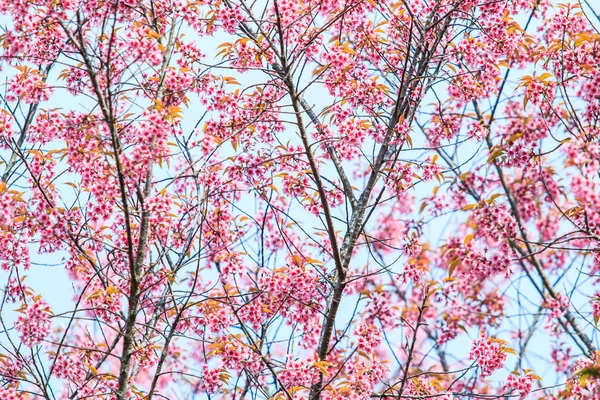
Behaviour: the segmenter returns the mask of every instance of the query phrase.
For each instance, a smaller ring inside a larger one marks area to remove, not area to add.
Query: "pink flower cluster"
[[[477,222],[479,230],[480,231],[486,234],[487,239],[493,243],[497,243],[501,241],[505,238],[512,238],[516,236],[517,232],[517,224],[510,211],[505,205],[499,205],[494,207],[485,206],[476,210],[473,214]]]
[[[355,335],[358,337],[358,349],[367,353],[370,353],[381,344],[380,330],[373,324],[364,322],[359,325],[355,331]]]
[[[13,302],[23,301],[24,297],[27,287],[23,285],[21,281],[15,278],[10,278],[8,282],[5,287],[5,293],[9,302]]]
[[[24,400],[24,398],[21,394],[17,394],[16,390],[14,388],[8,387],[10,388],[0,388],[0,399],[5,400]]]
[[[198,389],[202,392],[210,394],[214,393],[218,390],[221,385],[220,376],[221,371],[219,368],[215,368],[211,369],[206,365],[202,365],[202,376],[198,385]]]
[[[385,365],[378,361],[373,361],[371,362],[360,359],[346,365],[346,373],[349,378],[348,387],[350,396],[344,398],[355,399],[365,399],[369,398],[376,384],[382,380],[389,371],[389,370]],[[336,399],[342,399],[345,397],[333,397]]]
[[[10,226],[13,217],[15,205],[15,201],[12,196],[5,192],[6,193],[0,194],[0,226]],[[1,191],[1,185],[0,188]]]
[[[502,389],[508,392],[515,390],[519,392],[520,400],[525,399],[530,392],[531,392],[534,378],[530,375],[520,375],[510,374],[507,379]]]
[[[4,382],[10,383],[17,382],[22,379],[22,375],[23,365],[18,359],[11,357],[0,358],[0,376],[2,376]],[[2,399],[5,397],[0,397]]]
[[[74,382],[78,382],[82,379],[81,371],[84,360],[80,359],[83,358],[78,354],[72,353],[74,354],[62,354],[57,357],[54,362],[54,373],[57,377],[68,380]]]
[[[51,310],[47,303],[38,295],[34,298],[32,303],[26,305],[24,311],[18,318],[14,325],[19,334],[22,343],[29,347],[33,347],[40,343],[50,332],[51,322],[50,323]]]
[[[38,70],[31,70],[23,68],[22,73],[14,76],[9,82],[10,94],[5,97],[7,101],[11,101],[23,100],[27,103],[38,103],[49,99],[52,91],[45,83],[41,74]]]
[[[553,298],[546,301],[549,311],[544,327],[549,330],[555,334],[559,334],[558,329],[559,322],[566,312],[570,305],[569,298],[557,292],[556,298]]]
[[[313,367],[312,363],[308,360],[302,359],[291,360],[286,363],[285,368],[279,375],[279,378],[283,384],[290,387],[295,386],[309,386],[318,376],[317,369]]]
[[[525,92],[525,98],[542,109],[542,111],[546,111],[550,107],[555,96],[556,84],[554,81],[542,80],[538,78],[533,79],[527,84]]]
[[[502,346],[502,342],[492,338],[488,338],[484,332],[481,332],[480,337],[474,341],[473,346],[469,354],[469,360],[475,360],[481,369],[481,376],[484,377],[490,376],[494,371],[503,367],[506,359],[506,354],[503,350]]]

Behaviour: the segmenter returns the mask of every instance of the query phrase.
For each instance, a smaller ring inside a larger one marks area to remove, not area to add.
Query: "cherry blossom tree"
[[[545,0],[0,0],[2,90],[0,96],[0,277],[3,289],[0,307],[0,399],[323,399],[600,399],[600,357],[597,334],[600,307],[600,14],[592,2],[562,4]]]

